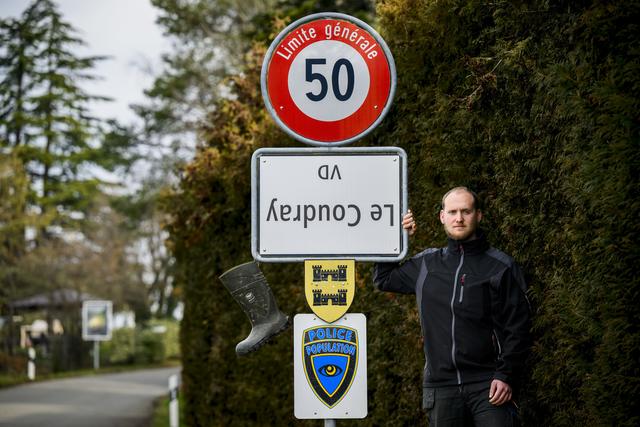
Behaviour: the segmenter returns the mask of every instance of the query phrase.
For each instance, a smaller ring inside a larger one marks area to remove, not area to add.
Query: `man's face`
[[[466,240],[473,236],[482,217],[482,212],[474,208],[473,196],[464,190],[460,190],[449,194],[444,201],[444,207],[440,214],[440,219],[444,227],[446,234],[452,239],[461,241]]]

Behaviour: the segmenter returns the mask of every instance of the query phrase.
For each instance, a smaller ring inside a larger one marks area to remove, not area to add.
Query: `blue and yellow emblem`
[[[310,386],[316,395],[327,407],[332,408],[345,396],[351,386],[357,369],[358,353],[358,335],[355,329],[342,326],[327,325],[310,328],[304,331],[302,346],[305,375]]]
[[[333,323],[347,312],[353,301],[355,292],[355,260],[305,260],[305,294],[307,302],[314,313],[321,319],[329,323]]]

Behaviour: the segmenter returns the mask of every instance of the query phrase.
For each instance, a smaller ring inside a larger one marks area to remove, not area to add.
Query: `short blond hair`
[[[444,210],[445,200],[451,193],[459,191],[464,191],[472,195],[473,199],[473,208],[477,210],[481,210],[480,200],[477,194],[472,190],[465,186],[458,186],[449,190],[442,198],[441,205],[441,209]]]

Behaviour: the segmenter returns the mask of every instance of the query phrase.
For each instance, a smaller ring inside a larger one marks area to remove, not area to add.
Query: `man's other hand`
[[[489,402],[494,405],[498,406],[510,401],[512,397],[512,391],[510,386],[506,383],[498,379],[494,379],[491,384],[490,389],[489,398]]]

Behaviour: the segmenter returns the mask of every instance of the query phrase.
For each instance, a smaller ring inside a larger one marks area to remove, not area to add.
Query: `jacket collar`
[[[470,255],[479,254],[485,252],[490,246],[482,229],[478,228],[476,231],[476,238],[472,240],[460,241],[448,238],[448,243],[447,247],[449,252],[459,254],[463,251],[465,255]]]

